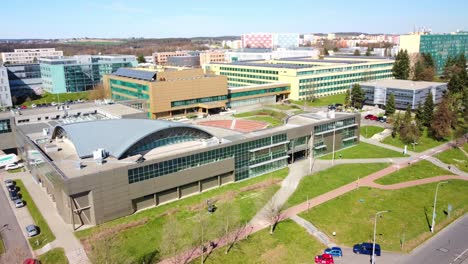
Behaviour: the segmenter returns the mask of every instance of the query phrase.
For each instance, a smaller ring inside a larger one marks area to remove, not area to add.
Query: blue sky
[[[322,0],[233,0],[229,1],[201,0],[30,0],[2,0],[0,4],[3,24],[0,28],[0,38],[26,38],[115,37],[143,37],[147,38],[237,35],[250,32],[296,32],[300,33],[319,32],[344,32],[355,31],[373,33],[405,33],[411,31],[415,25],[430,27],[435,32],[449,32],[458,29],[468,30],[468,0],[394,0],[388,1],[368,0],[356,1]]]

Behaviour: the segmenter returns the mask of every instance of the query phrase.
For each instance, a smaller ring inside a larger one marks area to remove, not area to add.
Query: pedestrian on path
[[[449,164],[448,166],[448,170],[451,170],[451,166]]]

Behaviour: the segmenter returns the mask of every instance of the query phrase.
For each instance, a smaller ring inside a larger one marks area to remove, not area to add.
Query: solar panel
[[[119,68],[118,70],[113,73],[113,74],[118,76],[131,78],[143,80],[148,81],[154,81],[156,78],[156,72],[152,71],[139,70],[135,69],[125,68]]]

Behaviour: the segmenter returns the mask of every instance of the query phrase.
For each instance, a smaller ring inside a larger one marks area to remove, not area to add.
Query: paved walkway
[[[74,235],[70,226],[66,224],[58,214],[54,204],[43,188],[34,181],[29,173],[24,172],[15,174],[15,179],[21,179],[31,196],[34,197],[34,201],[52,231],[57,239],[42,248],[35,251],[36,256],[44,253],[51,249],[58,247],[63,247],[70,264],[85,264],[90,263],[81,243]]]
[[[308,233],[317,238],[320,242],[328,247],[332,247],[336,246],[326,234],[321,231],[311,223],[311,222],[304,219],[297,215],[294,215],[289,218],[298,224],[306,229]]]

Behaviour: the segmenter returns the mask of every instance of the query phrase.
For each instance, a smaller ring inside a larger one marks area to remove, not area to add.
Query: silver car
[[[20,208],[24,206],[24,202],[20,199],[16,199],[15,201],[14,199],[14,203],[16,208]]]
[[[32,237],[38,235],[39,233],[38,228],[34,225],[28,225],[26,228],[27,233],[28,237]]]

